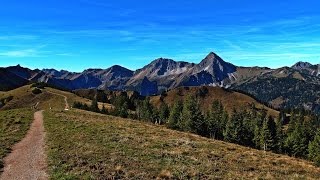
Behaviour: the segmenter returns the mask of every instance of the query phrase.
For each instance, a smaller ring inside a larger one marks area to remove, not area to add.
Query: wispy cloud
[[[36,57],[40,56],[40,53],[35,49],[25,49],[21,50],[14,50],[10,51],[0,52],[0,56],[13,57],[19,58],[26,57]]]
[[[33,35],[6,35],[4,36],[3,34],[1,37],[0,35],[0,40],[11,40],[9,41],[16,40],[32,40],[37,39],[37,36]]]
[[[58,56],[68,56],[70,57],[75,55],[71,53],[61,52],[56,52],[40,49],[42,48],[31,48],[29,49],[12,50],[4,51],[0,51],[0,56],[14,58],[18,58],[35,57],[41,57]]]

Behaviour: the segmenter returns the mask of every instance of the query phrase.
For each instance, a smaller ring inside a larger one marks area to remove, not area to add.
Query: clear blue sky
[[[260,0],[163,0],[159,1],[141,0],[19,0],[2,0],[0,6],[0,66],[4,66],[20,64],[32,68],[53,68],[77,71],[92,67],[105,68],[115,64],[122,65],[130,69],[134,69],[144,66],[154,59],[160,57],[164,57],[198,63],[209,51],[214,51],[227,61],[242,66],[259,66],[278,67],[293,64],[298,61],[308,61],[315,64],[320,62],[320,0]]]

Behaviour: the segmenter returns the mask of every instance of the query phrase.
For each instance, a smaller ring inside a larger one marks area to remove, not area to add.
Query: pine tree
[[[192,118],[191,123],[191,132],[193,132],[202,136],[205,136],[206,134],[206,126],[204,117],[201,112],[200,109],[199,105],[197,102],[196,105],[194,109]]]
[[[183,106],[181,101],[177,101],[173,106],[168,119],[168,127],[174,129],[179,129],[179,128],[178,124],[181,118],[181,114],[182,112]]]
[[[217,101],[214,101],[212,105],[211,110],[208,114],[206,118],[206,124],[207,134],[210,138],[219,139],[223,139],[223,130],[224,132],[226,122],[228,117],[226,112],[225,112],[221,102]]]
[[[178,125],[179,129],[183,131],[191,132],[192,115],[192,109],[194,108],[195,104],[193,101],[193,97],[189,96],[184,100],[183,107],[180,120],[179,119]]]
[[[139,103],[138,111],[138,115],[139,119],[143,120],[144,121],[154,122],[153,119],[154,119],[153,116],[153,107],[150,103],[150,99],[148,98],[146,98],[146,99]]]
[[[260,137],[261,147],[264,151],[268,151],[273,150],[275,149],[275,145],[276,127],[275,123],[272,117],[269,117],[264,120],[263,127],[262,126]]]
[[[196,101],[194,97],[190,96],[188,96],[185,101],[183,107],[182,114],[182,118],[181,118],[179,123],[178,124],[179,128],[184,131],[193,132],[198,134],[203,135],[205,130],[205,124],[203,116],[201,113],[199,105]]]
[[[300,115],[294,117],[294,122],[289,123],[289,127],[286,140],[285,141],[285,149],[288,154],[297,157],[306,157],[308,147],[308,143],[309,143],[304,125],[304,118],[302,114],[298,114]],[[292,120],[293,119],[289,120],[292,121]]]
[[[156,124],[160,124],[160,121],[159,112],[157,108],[152,107],[151,114],[151,122],[152,122]]]
[[[282,125],[283,121],[280,116],[276,122],[276,130],[275,143],[276,141],[275,148],[275,152],[280,153],[284,152],[283,151],[284,141],[284,134]]]
[[[318,166],[320,166],[320,129],[318,129],[318,131],[313,141],[310,142],[308,146],[308,155],[309,159],[313,161]]]
[[[123,93],[118,96],[114,96],[112,100],[112,103],[114,107],[112,114],[116,116],[121,116],[119,117],[127,118],[128,116],[128,100],[129,100],[127,96],[128,95]]]
[[[261,140],[260,142],[261,136],[261,130],[260,126],[256,125],[255,126],[254,133],[254,137],[253,141],[255,146],[255,148],[260,149],[261,147]]]
[[[160,124],[164,124],[167,123],[168,117],[169,119],[170,111],[167,104],[163,103],[162,103],[159,110],[159,114]]]
[[[224,139],[229,142],[233,143],[242,144],[243,123],[243,117],[241,117],[241,113],[239,113],[234,109],[231,117],[228,121],[226,125],[226,128],[224,132]]]
[[[91,103],[90,109],[92,110],[90,111],[99,112],[100,112],[100,110],[98,106],[98,103],[96,98],[94,98]]]
[[[261,140],[260,142],[261,136],[261,129],[263,125],[264,119],[266,118],[266,114],[263,112],[261,113],[256,113],[252,115],[254,115],[253,119],[254,117],[254,136],[253,141],[255,148],[260,149],[261,149]]]

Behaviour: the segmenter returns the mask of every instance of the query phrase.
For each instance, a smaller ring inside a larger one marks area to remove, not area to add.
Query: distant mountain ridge
[[[225,61],[215,53],[211,52],[198,64],[163,58],[158,58],[142,68],[135,71],[116,65],[106,69],[87,69],[80,73],[65,71],[58,71],[54,69],[32,70],[19,66],[13,66],[1,69],[2,87],[0,85],[0,90],[8,90],[16,88],[30,82],[44,82],[60,88],[72,90],[81,89],[94,89],[125,90],[136,91],[141,95],[146,96],[159,94],[165,91],[184,86],[215,86],[240,90],[253,95],[259,100],[263,100],[277,107],[291,107],[290,99],[295,99],[289,95],[277,94],[272,93],[281,88],[278,84],[274,84],[269,82],[279,83],[277,81],[286,79],[286,82],[290,82],[287,87],[296,87],[288,91],[296,95],[301,93],[302,86],[313,88],[320,86],[320,64],[313,65],[307,62],[299,62],[290,67],[284,67],[276,69],[272,69],[263,67],[242,67],[234,65]],[[310,110],[316,110],[320,112],[320,95],[317,89],[311,89],[308,96],[300,99],[295,98],[296,103],[300,101],[304,108]],[[263,98],[261,94],[264,96],[271,98]],[[269,92],[264,92],[268,89]]]

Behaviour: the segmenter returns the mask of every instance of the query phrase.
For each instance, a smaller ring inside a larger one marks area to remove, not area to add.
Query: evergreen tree
[[[152,113],[151,118],[152,122],[156,124],[161,124],[160,117],[159,116],[159,112],[156,108],[152,108],[152,109],[151,113],[152,111],[151,115]]]
[[[224,139],[229,142],[233,143],[242,144],[243,142],[242,143],[243,128],[243,117],[241,117],[241,113],[237,112],[234,108],[231,118],[229,118],[228,123],[227,121],[226,128],[224,134]]]
[[[168,119],[168,127],[174,129],[179,129],[179,128],[178,124],[181,118],[181,114],[182,112],[183,106],[181,101],[177,101],[173,106]]]
[[[268,151],[276,149],[275,148],[276,129],[276,125],[272,117],[269,117],[265,119],[261,130],[260,139],[261,143],[261,147],[264,151]]]
[[[203,135],[205,130],[205,124],[203,116],[201,113],[199,105],[196,101],[194,97],[190,96],[188,96],[185,101],[183,107],[182,113],[182,117],[180,120],[178,124],[179,128],[184,131],[193,132],[198,134]]]
[[[98,106],[98,103],[96,98],[94,98],[91,103],[90,110],[96,112],[100,112],[100,110]]]
[[[253,131],[254,135],[253,139],[254,147],[258,149],[261,149],[261,140],[260,142],[261,136],[261,131],[263,124],[265,117],[266,119],[266,115],[265,111],[261,111],[263,112],[257,112],[253,114],[254,118],[253,116],[254,122],[254,129]]]
[[[139,103],[137,110],[138,114],[138,118],[144,121],[154,122],[153,111],[154,108],[153,107],[150,103],[150,99],[148,98],[147,98],[146,99]]]
[[[221,102],[217,101],[214,101],[212,105],[211,110],[208,114],[206,118],[207,135],[211,138],[218,139],[223,139],[223,130],[224,132],[226,122],[228,117],[226,112],[225,112]]]
[[[313,141],[310,142],[308,148],[308,153],[309,153],[308,155],[309,159],[316,163],[317,166],[320,166],[320,129],[318,129],[318,131]]]
[[[256,125],[255,126],[254,133],[254,137],[253,141],[255,146],[255,148],[260,149],[261,147],[261,140],[260,142],[261,136],[261,130],[260,126]]]
[[[299,116],[294,116],[290,121],[294,120],[294,121],[289,123],[289,126],[286,140],[285,141],[285,149],[288,154],[297,157],[306,157],[308,145],[309,143],[304,125],[303,124],[304,119],[302,114],[297,115]]]
[[[127,118],[129,114],[128,112],[129,108],[129,100],[128,95],[124,92],[123,92],[119,94],[121,95],[116,96],[115,94],[112,94],[111,100],[110,100],[113,106],[113,108],[111,112],[111,114],[115,116],[119,116],[125,118]]]
[[[160,124],[164,124],[167,123],[168,117],[169,119],[170,111],[168,105],[164,103],[162,103],[159,110],[159,114]]]
[[[276,140],[275,148],[275,152],[280,153],[284,152],[283,151],[284,141],[284,134],[282,125],[283,121],[280,116],[276,122],[276,133],[275,142]]]

